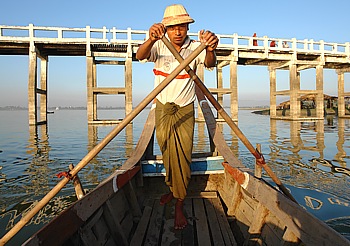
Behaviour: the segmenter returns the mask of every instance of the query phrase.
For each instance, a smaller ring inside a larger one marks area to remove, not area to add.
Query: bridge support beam
[[[345,78],[344,73],[346,72],[350,72],[350,68],[346,68],[344,69],[337,69],[336,71],[338,75],[338,117],[343,118],[350,118],[350,115],[347,115],[346,113],[346,109],[345,98],[350,96],[350,92],[345,92],[345,88],[344,84],[345,82]]]
[[[297,65],[295,64],[291,64],[289,65],[290,83],[290,116],[291,120],[297,120],[300,116],[300,100],[299,96],[300,86],[300,74],[297,70]]]
[[[235,60],[231,60],[230,63],[230,91],[231,89],[230,98],[230,105],[231,117],[234,121],[238,121],[238,85],[237,66],[237,57]]]
[[[204,78],[204,66],[203,64],[199,64],[197,67],[196,74],[200,80],[204,83],[205,83]],[[198,114],[197,112],[197,120],[200,121],[205,121],[203,113],[200,106],[198,104],[197,110]]]
[[[125,63],[125,104],[125,114],[127,115],[132,112],[133,108],[132,101],[132,57],[127,57]]]
[[[29,74],[28,79],[28,113],[29,125],[46,124],[47,122],[47,80],[48,56],[42,56],[33,43],[32,43],[30,47],[29,56],[29,66],[28,70]],[[40,88],[38,88],[38,69],[37,71],[38,65],[38,58],[40,58]],[[39,109],[38,113],[38,99],[40,99]],[[38,117],[40,114],[40,119],[38,122]],[[40,97],[37,97],[39,93]]]
[[[29,74],[28,83],[28,115],[29,125],[36,125],[37,121],[37,96],[36,92],[37,84],[37,55],[36,50],[34,45],[33,43],[30,47],[29,56],[29,66],[28,70]]]
[[[316,118],[321,119],[325,118],[324,117],[324,101],[323,82],[323,66],[319,65],[317,65],[316,68],[316,92],[317,92],[315,97],[316,111]]]
[[[131,113],[133,108],[132,99],[132,56],[128,56],[125,54],[121,55],[116,53],[96,52],[90,52],[86,54],[87,77],[87,116],[89,124],[111,124],[118,123],[122,120],[118,119],[98,119],[98,95],[114,95],[123,94],[125,103],[125,115]],[[104,65],[124,65],[124,86],[118,87],[99,87],[97,83],[97,64]],[[107,57],[109,58],[104,60],[96,59],[96,57]],[[121,58],[126,60],[116,60],[113,58]],[[115,107],[120,105],[114,104]]]
[[[92,56],[87,56],[86,58],[87,72],[87,118],[88,122],[92,122],[96,120],[97,120],[97,100],[96,96],[93,92],[93,88],[97,87],[96,86],[96,65],[94,62],[94,57]]]
[[[269,71],[270,83],[270,116],[271,118],[275,118],[277,114],[276,109],[276,73],[276,69],[271,69],[270,67]]]

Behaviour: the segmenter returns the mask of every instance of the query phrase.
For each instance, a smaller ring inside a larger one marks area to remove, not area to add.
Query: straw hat
[[[183,6],[179,4],[175,4],[167,7],[165,10],[162,22],[163,25],[167,27],[168,26],[181,24],[188,23],[193,23],[194,21],[189,15],[184,7],[185,6]]]

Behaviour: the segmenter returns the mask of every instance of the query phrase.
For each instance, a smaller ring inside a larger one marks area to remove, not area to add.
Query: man
[[[183,202],[187,193],[187,189],[191,176],[190,166],[193,142],[194,124],[194,113],[195,85],[184,69],[156,98],[156,136],[162,153],[164,166],[166,170],[166,176],[165,181],[170,189],[170,193],[163,195],[160,200],[161,205],[168,203],[175,197],[177,200],[175,206],[175,218],[174,225],[175,229],[183,229],[188,223],[183,211]],[[154,62],[155,86],[159,85],[179,64],[179,63],[165,45],[160,39],[166,34],[172,44],[184,59],[190,55],[201,43],[190,39],[187,34],[189,28],[189,24],[194,22],[182,5],[177,4],[166,7],[162,23],[157,23],[152,25],[149,30],[149,37],[139,48],[136,55],[136,59]],[[215,50],[218,44],[218,39],[214,33],[202,30],[200,33],[200,41],[205,43],[208,47],[190,63],[190,67],[195,71],[198,64],[203,63],[206,68],[211,68],[216,66],[216,57]]]

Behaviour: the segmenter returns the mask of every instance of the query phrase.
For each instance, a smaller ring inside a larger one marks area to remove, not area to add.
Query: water
[[[324,121],[308,122],[278,121],[272,120],[267,116],[253,114],[248,110],[240,110],[238,126],[253,145],[260,143],[267,163],[303,207],[316,216],[350,239],[350,120],[329,116]],[[25,213],[59,182],[56,174],[68,170],[69,164],[76,164],[102,139],[113,129],[114,125],[102,126],[88,126],[85,110],[58,110],[48,116],[48,126],[28,127],[27,111],[0,111],[0,236],[4,235],[20,218],[21,212]],[[142,113],[113,140],[79,173],[84,189],[90,190],[110,174],[127,159],[137,142],[147,116],[147,111]],[[8,245],[16,245],[20,244],[75,200],[73,184],[69,183],[59,194],[10,241]],[[223,130],[226,141],[237,156],[247,167],[254,168],[254,158],[227,125],[223,125]],[[209,151],[208,135],[203,123],[196,125],[196,134],[194,148],[194,152]],[[99,119],[123,118],[124,110],[99,110]],[[155,152],[159,155],[159,150],[156,145]]]

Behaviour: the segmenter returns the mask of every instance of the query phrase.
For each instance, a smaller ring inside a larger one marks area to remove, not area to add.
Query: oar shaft
[[[209,90],[195,73],[188,65],[185,68],[186,71],[191,77],[197,85],[219,113],[234,132],[247,148],[261,164],[272,179],[279,187],[285,195],[289,197],[292,200],[297,203],[297,202],[294,198],[274,173],[269,166],[267,166],[261,154],[257,151],[246,137],[237,126],[232,119],[218,102],[214,97]],[[181,56],[165,36],[163,36],[162,40],[164,43],[179,62],[181,63],[185,60]]]
[[[138,104],[134,110],[130,113],[98,144],[76,165],[73,170],[70,171],[70,175],[73,176],[79,172],[83,168],[120,132],[151,102],[183,69],[187,66],[204,50],[206,46],[205,44],[201,44],[193,53],[180,63],[180,65],[167,77],[144,99]],[[58,183],[33,209],[29,212],[9,231],[0,240],[0,245],[3,245],[11,239],[25,224],[29,222],[32,217],[38,212],[68,183],[69,179],[65,178]]]

